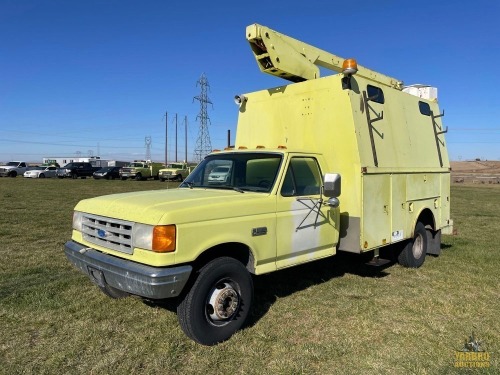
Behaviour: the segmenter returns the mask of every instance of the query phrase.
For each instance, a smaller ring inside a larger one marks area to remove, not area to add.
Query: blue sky
[[[258,23],[343,57],[354,57],[362,65],[402,80],[407,84],[422,83],[438,87],[440,107],[445,110],[444,124],[448,127],[447,141],[451,160],[487,159],[500,161],[500,75],[496,70],[500,55],[500,2],[483,0],[471,2],[431,1],[373,1],[359,0],[355,2],[289,0],[282,2],[197,1],[65,0],[0,0],[0,161],[25,160],[39,162],[45,156],[99,155],[104,159],[129,160],[145,158],[145,137],[152,137],[152,158],[163,162],[165,150],[165,112],[168,112],[169,140],[169,160],[174,160],[174,115],[178,115],[178,160],[184,159],[184,117],[188,118],[188,159],[193,157],[198,131],[199,102],[192,99],[201,93],[197,81],[204,72],[210,84],[208,95],[214,106],[208,106],[210,139],[214,149],[226,146],[228,129],[234,141],[238,110],[233,101],[234,95],[286,84],[284,80],[263,74],[259,71],[245,37],[245,26]]]

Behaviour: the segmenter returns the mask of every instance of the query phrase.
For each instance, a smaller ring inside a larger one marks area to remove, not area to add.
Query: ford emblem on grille
[[[107,232],[105,230],[99,229],[97,233],[99,237],[104,238],[107,236]]]

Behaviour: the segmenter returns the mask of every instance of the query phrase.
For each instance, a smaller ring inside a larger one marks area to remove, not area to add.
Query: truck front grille
[[[133,254],[132,239],[132,235],[133,223],[121,220],[88,214],[83,214],[82,229],[83,239],[94,244],[117,251],[129,254]]]

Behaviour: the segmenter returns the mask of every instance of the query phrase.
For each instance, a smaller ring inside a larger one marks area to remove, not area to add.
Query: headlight
[[[76,211],[74,211],[73,216],[73,229],[78,231],[82,231],[82,221],[83,217],[82,212]]]
[[[175,225],[164,225],[154,226],[135,223],[133,230],[133,246],[161,253],[175,251],[176,247],[176,229]]]

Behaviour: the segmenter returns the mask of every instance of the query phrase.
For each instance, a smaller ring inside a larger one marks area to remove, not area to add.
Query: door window
[[[322,181],[320,169],[316,159],[308,157],[293,157],[291,160],[285,175],[285,178],[281,190],[281,196],[307,196],[320,194],[321,185]]]

